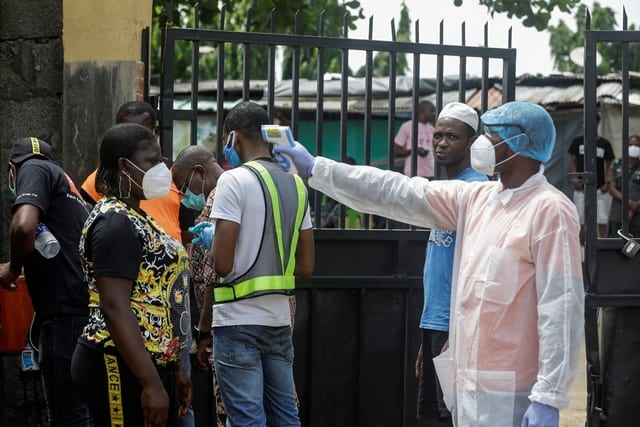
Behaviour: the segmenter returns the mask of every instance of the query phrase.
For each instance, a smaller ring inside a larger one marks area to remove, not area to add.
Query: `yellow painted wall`
[[[151,27],[152,15],[152,0],[109,0],[105,1],[87,0],[63,0],[63,28],[64,62],[140,61],[141,32],[144,27]]]

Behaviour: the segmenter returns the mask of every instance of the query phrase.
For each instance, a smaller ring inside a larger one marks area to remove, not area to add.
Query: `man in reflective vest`
[[[214,301],[212,317],[214,358],[214,367],[227,414],[227,424],[233,426],[264,425],[285,426],[300,425],[293,381],[293,348],[290,330],[291,320],[288,296],[293,292],[296,277],[311,276],[314,262],[314,242],[306,189],[299,176],[284,173],[271,157],[268,144],[262,139],[261,126],[269,123],[268,115],[262,107],[249,101],[236,106],[228,114],[224,122],[225,158],[234,168],[220,176],[211,215],[215,228],[212,251],[216,272],[221,279],[214,289]],[[196,234],[203,247],[208,246],[213,232],[213,226],[197,225]],[[196,338],[206,337],[206,331],[201,330]]]

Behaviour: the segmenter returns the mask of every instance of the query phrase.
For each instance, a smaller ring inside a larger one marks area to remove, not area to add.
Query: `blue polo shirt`
[[[449,331],[449,325],[451,283],[455,246],[456,232],[452,230],[444,230],[432,229],[427,246],[423,275],[424,293],[424,305],[420,324],[420,328],[441,331]],[[469,167],[452,179],[466,181],[488,181],[487,176]]]

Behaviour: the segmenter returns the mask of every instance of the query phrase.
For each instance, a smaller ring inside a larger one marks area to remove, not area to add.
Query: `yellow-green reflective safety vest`
[[[262,295],[276,293],[291,294],[295,286],[294,272],[295,268],[295,256],[300,228],[307,205],[307,195],[305,186],[299,176],[284,173],[277,164],[258,160],[243,164],[256,175],[262,187],[265,198],[265,224],[261,240],[256,242],[260,247],[256,260],[250,269],[227,284],[222,278],[214,289],[214,303],[219,304]],[[290,208],[296,206],[295,210]]]

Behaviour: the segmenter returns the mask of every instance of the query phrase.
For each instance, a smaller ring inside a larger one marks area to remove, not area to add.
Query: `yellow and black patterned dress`
[[[88,285],[90,318],[81,339],[92,347],[99,348],[106,353],[117,353],[102,312],[95,278],[103,276],[132,278],[133,284],[130,300],[130,306],[137,319],[145,347],[156,366],[170,366],[180,360],[180,349],[186,345],[186,337],[190,327],[188,285],[188,255],[182,244],[163,231],[154,220],[115,197],[104,197],[94,208],[85,224],[80,243],[82,265]],[[100,245],[115,245],[111,252],[115,260],[94,260],[90,249]],[[92,230],[98,227],[110,230],[107,239],[103,231],[100,243],[92,240]]]

